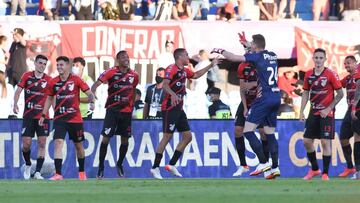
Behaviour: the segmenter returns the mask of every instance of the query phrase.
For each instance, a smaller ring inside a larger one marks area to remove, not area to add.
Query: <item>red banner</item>
[[[342,77],[346,75],[347,73],[344,67],[344,60],[346,56],[351,55],[355,55],[359,54],[359,45],[353,46],[342,45],[336,42],[330,41],[321,37],[315,36],[295,26],[295,34],[297,54],[297,58],[298,66],[301,70],[306,71],[310,69],[314,66],[312,58],[313,53],[316,48],[322,48],[326,51],[327,55],[327,61],[325,65],[330,68],[336,72]]]
[[[148,26],[121,24],[104,22],[105,23],[93,23],[71,24],[60,24],[62,36],[62,48],[63,54],[72,58],[78,56],[89,57],[98,56],[115,56],[119,50],[126,50],[128,53],[130,58],[137,59],[156,59],[159,54],[165,51],[165,44],[166,40],[172,40],[175,47],[184,47],[184,42],[182,32],[180,26],[176,25]]]

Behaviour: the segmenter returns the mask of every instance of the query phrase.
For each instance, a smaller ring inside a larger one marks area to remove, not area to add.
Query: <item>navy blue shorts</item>
[[[262,124],[265,126],[274,127],[276,127],[277,121],[277,115],[279,108],[281,100],[280,99],[280,94],[263,94],[261,98],[256,98],[254,102],[251,104],[246,121],[259,125]]]

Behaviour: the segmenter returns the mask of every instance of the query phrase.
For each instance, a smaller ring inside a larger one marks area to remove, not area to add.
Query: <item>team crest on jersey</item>
[[[129,82],[132,84],[134,81],[134,77],[132,76],[129,77]]]
[[[74,90],[74,83],[70,83],[72,84],[69,84],[69,90],[72,91]]]
[[[326,77],[325,79],[321,80],[321,86],[325,87],[327,82],[327,81]]]
[[[47,81],[43,82],[41,84],[42,89],[43,88],[45,88],[47,84]]]

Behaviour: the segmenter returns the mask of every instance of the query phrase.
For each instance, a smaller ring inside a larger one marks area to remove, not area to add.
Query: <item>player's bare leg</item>
[[[260,163],[255,170],[251,173],[250,174],[251,176],[258,175],[261,173],[262,173],[271,169],[271,167],[267,161],[263,151],[261,142],[260,141],[256,136],[255,133],[255,129],[256,129],[258,125],[257,124],[246,121],[245,123],[244,130],[244,135],[249,142],[250,145],[253,151],[254,151],[258,158]]]
[[[30,179],[31,173],[31,162],[30,158],[31,150],[30,151],[31,147],[32,139],[31,137],[24,137],[26,136],[22,137],[22,152],[25,162],[25,167],[23,175],[24,179],[26,180]]]
[[[359,135],[356,133],[354,133],[354,156],[356,172],[353,177],[353,179],[358,179],[356,180],[360,179],[360,135]]]
[[[311,164],[311,168],[303,179],[306,180],[310,180],[315,176],[320,175],[321,173],[320,169],[319,169],[316,157],[316,154],[314,146],[314,139],[304,138],[303,141],[307,154],[308,159]]]
[[[85,155],[85,154],[83,146],[83,142],[78,142],[74,143],[76,150],[77,157],[79,166],[79,180],[85,180],[87,179],[86,174],[84,169]]]
[[[340,174],[339,173],[339,177],[346,177],[350,175],[355,173],[356,172],[356,168],[355,170],[352,160],[352,149],[350,144],[349,139],[341,139],[340,141],[342,148],[343,152],[347,165],[347,166],[344,171]]]
[[[172,137],[173,135],[173,133],[163,133],[163,136],[157,148],[155,158],[154,163],[151,170],[150,171],[154,177],[154,178],[158,179],[162,179],[162,177],[160,173],[159,167],[161,160],[163,156],[163,152],[164,152],[166,146]]]
[[[107,152],[108,144],[110,140],[110,138],[109,137],[101,136],[102,138],[100,148],[99,160],[99,164],[97,176],[98,179],[102,179],[104,176],[104,162]]]
[[[117,163],[117,172],[120,177],[123,177],[124,175],[123,166],[122,166],[124,158],[125,158],[128,148],[128,143],[129,137],[121,137],[121,144],[119,150],[119,157]]]
[[[245,150],[246,152],[245,145],[245,139],[243,135],[243,126],[235,126],[235,144],[238,155],[240,161],[240,165],[237,170],[233,175],[234,176],[240,176],[244,173],[248,172],[249,171],[249,167],[247,166],[246,159]]]
[[[278,143],[275,136],[275,129],[274,127],[264,126],[264,133],[265,133],[268,144],[269,151],[266,153],[270,153],[271,154],[272,162],[272,166],[270,171],[265,172],[264,176],[265,176],[266,179],[272,179],[277,177],[280,176],[280,172],[278,164],[278,156],[279,158],[278,151]]]
[[[46,141],[47,137],[45,136],[38,136],[37,141],[37,145],[38,145],[36,169],[34,175],[34,179],[44,179],[41,175],[40,171],[41,171],[42,166],[44,162],[45,154],[45,149]]]
[[[181,156],[183,152],[187,145],[191,142],[192,138],[192,135],[190,131],[185,131],[183,132],[182,133],[182,139],[178,144],[174,153],[169,163],[170,164],[166,166],[166,169],[174,175],[178,177],[182,177],[182,176],[178,171],[175,166],[178,160]]]
[[[62,152],[63,144],[64,140],[62,139],[55,139],[54,142],[54,156],[55,172],[56,172],[54,176],[49,179],[52,180],[63,180],[62,171],[61,173],[62,165]]]

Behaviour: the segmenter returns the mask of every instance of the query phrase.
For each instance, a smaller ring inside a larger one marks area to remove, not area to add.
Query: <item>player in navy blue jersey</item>
[[[281,175],[278,166],[278,144],[274,134],[277,121],[277,114],[280,103],[280,92],[277,84],[278,78],[278,72],[277,55],[274,53],[265,49],[266,42],[264,37],[260,34],[253,35],[250,43],[245,40],[243,35],[239,34],[240,41],[244,46],[252,48],[250,52],[243,55],[236,55],[223,49],[215,49],[211,52],[223,55],[227,60],[238,62],[250,62],[255,65],[258,78],[258,90],[256,98],[249,109],[244,128],[244,135],[249,142],[251,147],[257,156],[260,163],[255,170],[250,175],[254,176],[266,172],[265,177],[272,173],[275,176]],[[261,124],[264,124],[264,129],[268,142],[270,154],[273,159],[272,166],[268,163],[264,154],[261,143],[255,134],[256,127]]]

